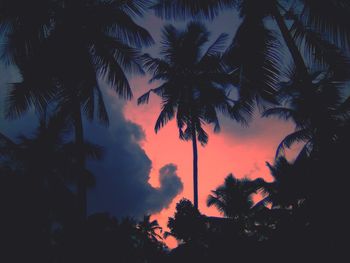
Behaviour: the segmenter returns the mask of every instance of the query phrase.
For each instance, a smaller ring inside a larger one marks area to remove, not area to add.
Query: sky
[[[206,200],[211,191],[223,183],[226,176],[232,172],[237,179],[247,177],[253,179],[261,177],[268,181],[272,180],[265,161],[273,162],[276,148],[283,138],[295,128],[293,124],[275,119],[262,119],[257,112],[255,117],[248,127],[243,127],[231,120],[223,118],[221,122],[222,129],[219,134],[215,134],[210,126],[205,127],[209,137],[209,143],[204,147],[199,146],[199,208],[202,213],[212,216],[220,216],[216,209],[206,207]],[[193,200],[192,167],[192,143],[178,140],[178,131],[175,121],[170,122],[156,135],[154,131],[154,124],[160,111],[160,99],[155,96],[151,96],[149,105],[136,106],[136,101],[128,102],[124,110],[124,114],[127,119],[141,126],[145,134],[144,140],[139,143],[152,161],[152,168],[150,172],[150,184],[156,187],[160,186],[159,181],[158,170],[165,165],[170,162],[176,165],[178,174],[183,184],[183,191],[175,197],[169,206],[153,216],[164,227],[167,223],[168,217],[173,215],[176,203],[182,198]],[[232,39],[240,23],[238,12],[229,9],[213,21],[205,22],[211,34],[211,43],[220,33],[228,33]],[[141,21],[142,25],[146,27],[156,41],[156,45],[145,51],[157,57],[158,55],[162,24],[171,23],[178,27],[183,27],[188,21],[163,21],[149,14]],[[133,91],[136,98],[151,88],[155,88],[159,83],[147,84],[149,76],[132,78]],[[176,245],[175,240],[168,240],[167,244],[171,247]]]
[[[96,177],[96,186],[89,190],[88,201],[88,209],[90,213],[107,211],[116,217],[132,216],[139,219],[145,214],[153,214],[152,219],[157,219],[162,227],[166,228],[168,217],[173,215],[176,203],[182,198],[192,199],[192,143],[179,140],[178,135],[178,130],[174,121],[167,124],[157,135],[154,131],[154,124],[160,110],[160,99],[152,95],[148,105],[137,106],[136,99],[145,92],[154,87],[159,83],[148,84],[149,75],[129,77],[134,96],[133,100],[126,102],[121,100],[106,86],[102,85],[104,96],[109,111],[111,126],[107,128],[95,123],[84,122],[84,127],[87,139],[104,147],[105,151],[105,158],[100,162],[89,161],[88,166]],[[210,126],[204,127],[209,135],[209,143],[204,147],[199,146],[199,208],[202,213],[212,216],[220,216],[214,208],[207,208],[206,200],[211,191],[223,183],[226,176],[231,173],[238,178],[248,177],[252,179],[261,177],[268,181],[272,180],[265,162],[273,162],[276,148],[282,139],[295,128],[292,124],[275,119],[260,119],[258,112],[248,128],[243,127],[231,120],[222,117],[221,123],[222,129],[219,134],[214,134]],[[7,122],[0,113],[0,131],[14,139],[21,134],[31,135],[37,125],[37,119],[34,112],[30,112],[19,120]],[[212,41],[221,33],[228,33],[232,38],[239,25],[240,21],[237,13],[231,10],[223,13],[218,19],[206,23],[212,34]],[[142,19],[138,20],[152,35],[156,44],[145,51],[154,56],[158,55],[161,31],[164,22],[149,14]],[[3,112],[7,83],[18,81],[18,75],[15,69],[6,67],[0,65],[0,112]],[[177,244],[174,240],[170,239],[166,241],[171,248]],[[186,21],[177,22],[169,21],[177,26],[183,27]]]

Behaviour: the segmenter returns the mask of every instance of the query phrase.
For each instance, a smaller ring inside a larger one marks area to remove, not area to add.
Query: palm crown
[[[126,73],[142,73],[142,69],[139,63],[139,48],[144,45],[150,45],[153,40],[146,30],[135,23],[130,15],[142,15],[143,10],[146,6],[144,1],[47,1],[41,7],[46,10],[34,10],[31,15],[12,5],[12,1],[3,1],[2,7],[9,15],[2,17],[1,23],[3,30],[7,37],[7,42],[3,51],[3,57],[19,66],[23,79],[23,83],[14,85],[10,92],[8,103],[8,117],[17,117],[31,106],[36,106],[36,110],[41,110],[50,99],[59,97],[61,106],[72,101],[71,96],[76,96],[88,118],[93,119],[94,109],[98,110],[98,118],[108,124],[107,112],[104,106],[102,94],[99,88],[99,78],[103,78],[121,97],[131,98],[132,94]],[[24,0],[16,4],[26,5]],[[29,10],[35,9],[31,4]]]
[[[180,138],[187,140],[191,140],[192,132],[195,131],[198,137],[197,139],[203,144],[207,144],[208,136],[202,127],[204,123],[214,123],[214,131],[219,131],[220,127],[218,113],[231,114],[234,101],[229,98],[227,88],[230,81],[230,78],[222,61],[220,53],[227,37],[225,34],[220,35],[213,45],[203,53],[203,47],[208,41],[209,34],[201,23],[190,23],[185,31],[181,32],[177,31],[173,26],[166,26],[163,31],[163,46],[161,51],[163,58],[159,59],[146,55],[143,57],[145,66],[153,75],[151,82],[159,80],[163,83],[158,87],[149,91],[138,99],[139,104],[148,102],[150,93],[152,92],[160,96],[162,100],[162,110],[156,122],[155,129],[156,132],[170,120],[176,117]]]
[[[242,216],[248,214],[250,209],[254,206],[253,198],[253,194],[261,187],[261,180],[252,181],[245,179],[240,180],[236,178],[231,174],[225,178],[224,184],[220,186],[209,195],[207,202],[207,206],[215,206],[221,212],[226,216],[234,219],[238,219]]]
[[[146,30],[134,22],[131,16],[136,15],[141,16],[146,7],[147,1],[139,0],[128,1],[116,0],[111,1],[95,0],[37,0],[40,8],[36,10],[36,5],[23,0],[11,1],[5,0],[0,2],[3,16],[0,21],[1,29],[7,39],[2,58],[17,65],[24,81],[12,85],[7,100],[7,117],[12,118],[18,117],[32,107],[41,112],[45,110],[48,104],[54,105],[65,117],[74,121],[75,137],[77,148],[77,164],[80,168],[81,178],[78,183],[78,195],[81,200],[83,218],[86,214],[86,183],[83,174],[85,159],[83,152],[84,139],[82,111],[90,121],[96,116],[106,125],[109,121],[100,86],[101,82],[107,83],[109,87],[113,88],[121,97],[130,99],[132,95],[127,76],[128,73],[143,73],[142,69],[139,63],[139,48],[144,45],[150,45],[153,40]]]

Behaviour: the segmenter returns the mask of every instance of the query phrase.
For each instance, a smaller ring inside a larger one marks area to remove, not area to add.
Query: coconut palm
[[[7,180],[8,183],[15,182],[21,187],[25,186],[29,189],[24,189],[22,193],[16,188],[10,196],[17,195],[15,198],[19,198],[28,195],[26,202],[32,202],[32,216],[37,218],[46,232],[51,233],[50,228],[54,221],[59,222],[63,224],[75,222],[80,216],[76,209],[81,205],[76,202],[76,197],[69,189],[69,185],[76,182],[79,178],[79,171],[75,165],[76,151],[76,145],[65,138],[70,128],[59,115],[51,117],[46,122],[42,120],[33,137],[21,136],[16,140],[12,140],[3,135],[0,136],[0,166],[13,174]],[[85,143],[83,151],[85,158],[101,159],[102,155],[102,149],[92,144]],[[87,186],[92,186],[94,183],[94,176],[86,169],[83,171],[86,178]],[[22,207],[17,209],[27,211],[28,208]],[[9,200],[10,204],[14,200]],[[6,180],[6,176],[2,179]]]
[[[315,72],[311,84],[299,90],[300,82],[292,77],[290,81],[283,86],[279,92],[280,106],[268,108],[263,114],[264,117],[276,116],[282,119],[291,120],[296,124],[296,131],[286,136],[279,145],[276,152],[276,157],[283,155],[285,148],[290,148],[294,143],[301,142],[306,144],[302,150],[309,153],[313,151],[319,152],[323,146],[325,147],[336,140],[338,132],[341,132],[341,127],[349,121],[349,99],[345,99],[343,95],[344,85],[344,81],[339,81],[332,72],[325,73]]]
[[[258,179],[254,181],[251,181],[247,179],[243,179],[241,180],[236,178],[231,174],[225,178],[224,184],[220,186],[216,189],[212,191],[212,194],[208,196],[207,203],[208,206],[214,206],[222,213],[227,217],[232,218],[237,220],[242,218],[242,216],[247,216],[254,205],[253,198],[253,194],[257,192],[261,187],[262,180]]]
[[[256,26],[266,17],[270,17],[274,19],[277,25],[298,69],[302,73],[307,73],[307,68],[297,46],[293,40],[294,36],[291,33],[292,29],[287,26],[286,19],[294,21],[296,19],[302,22],[305,26],[314,30],[319,33],[325,33],[327,39],[344,47],[348,45],[347,41],[349,34],[349,28],[346,22],[350,11],[350,5],[348,1],[344,0],[327,0],[323,1],[307,0],[289,0],[285,1],[275,0],[223,0],[205,1],[199,0],[189,1],[173,0],[175,1],[163,0],[157,0],[152,7],[157,15],[164,18],[179,18],[181,19],[191,17],[214,19],[224,9],[231,8],[235,8],[239,10],[242,18],[250,20],[255,18]]]
[[[2,17],[0,21],[2,32],[7,40],[4,50],[6,60],[14,63],[18,66],[24,81],[11,86],[8,98],[7,116],[11,118],[19,116],[33,105],[40,113],[52,99],[59,111],[66,113],[66,117],[74,120],[75,138],[77,149],[82,149],[84,143],[83,112],[88,119],[92,120],[97,112],[97,117],[105,124],[108,124],[108,115],[104,103],[100,83],[105,83],[117,92],[121,97],[130,99],[132,94],[126,73],[143,73],[138,60],[140,47],[152,44],[152,39],[148,32],[133,21],[132,16],[141,16],[146,7],[146,1],[141,0],[127,1],[116,0],[110,1],[93,0],[63,1],[40,0],[38,6],[19,0],[14,2],[3,0],[1,4]],[[78,185],[79,198],[81,202],[82,217],[86,217],[86,187],[83,174]],[[77,164],[83,172],[86,161],[83,154],[78,151]]]
[[[159,225],[157,220],[150,221],[150,215],[145,215],[147,216],[144,216],[143,220],[137,224],[137,227],[141,232],[144,236],[152,240],[152,241],[156,241],[163,238],[156,232],[159,231],[161,232],[162,228]]]
[[[291,0],[287,1],[271,0],[225,0],[205,1],[199,0],[189,1],[173,0],[158,0],[152,7],[157,15],[164,18],[185,18],[192,17],[214,19],[223,9],[232,8],[238,9],[243,20],[231,45],[226,54],[228,64],[233,67],[236,78],[234,84],[240,87],[241,108],[251,114],[254,104],[262,99],[264,103],[275,103],[274,96],[279,87],[279,80],[283,66],[280,61],[285,60],[278,51],[282,48],[278,42],[285,43],[286,47],[290,54],[296,68],[298,78],[301,83],[300,87],[309,86],[312,80],[310,67],[316,62],[324,70],[335,70],[339,73],[339,69],[343,69],[342,78],[349,78],[349,65],[342,49],[349,49],[348,40],[350,32],[346,21],[350,13],[350,6],[349,1],[341,0],[328,0],[324,1],[306,0]],[[280,38],[269,29],[276,27],[280,33]],[[271,23],[267,26],[266,18],[270,18]],[[281,38],[284,41],[276,41]]]
[[[197,140],[204,146],[208,141],[208,136],[203,127],[204,124],[214,124],[214,132],[220,131],[220,126],[218,114],[221,113],[242,120],[241,116],[233,114],[232,108],[234,101],[230,99],[228,94],[227,85],[230,81],[230,76],[226,73],[226,69],[222,62],[220,52],[223,48],[227,36],[224,34],[220,35],[216,40],[208,49],[204,50],[204,45],[208,43],[209,33],[201,23],[196,22],[192,22],[187,25],[186,30],[181,31],[170,25],[164,27],[163,31],[162,50],[161,49],[162,58],[154,58],[149,55],[143,57],[145,66],[153,76],[150,82],[156,81],[161,81],[161,85],[147,92],[138,99],[138,104],[148,103],[151,91],[162,98],[162,109],[155,125],[155,132],[157,132],[165,125],[174,118],[176,118],[180,139],[185,140],[191,140],[193,149],[193,176],[194,198],[194,206],[198,209],[198,163]]]
[[[69,132],[70,128],[68,124],[58,114],[50,117],[47,121],[41,121],[33,136],[19,136],[15,142],[3,134],[0,134],[0,149],[1,163],[4,167],[8,167],[20,175],[28,174],[29,177],[34,177],[43,182],[51,180],[65,182],[70,182],[76,180],[76,168],[74,164],[77,149],[74,143],[70,142],[65,138]],[[103,150],[101,147],[85,141],[83,148],[85,158],[101,159],[103,155]],[[85,174],[90,177],[89,181],[93,184],[93,177],[89,171],[85,169]]]
[[[42,121],[33,136],[20,136],[17,140],[12,140],[0,134],[0,158],[1,204],[3,214],[1,220],[2,240],[7,240],[8,250],[13,252],[18,249],[25,252],[30,250],[30,253],[24,253],[14,256],[15,261],[23,261],[25,257],[42,262],[49,262],[54,257],[61,257],[55,251],[60,241],[56,235],[58,225],[68,229],[80,221],[81,216],[79,208],[81,204],[77,202],[76,196],[69,187],[78,180],[81,171],[77,169],[75,162],[76,154],[76,147],[75,143],[68,141],[66,136],[70,129],[69,125],[58,115],[46,121]],[[101,149],[85,142],[84,147],[84,157],[98,159],[102,157]],[[83,172],[86,179],[87,186],[93,186],[94,178],[86,168]],[[13,239],[17,242],[8,241]]]
[[[300,202],[306,199],[310,193],[312,182],[309,170],[311,162],[308,158],[308,155],[303,152],[296,158],[295,162],[290,162],[284,157],[280,157],[275,160],[274,164],[266,163],[274,180],[272,183],[263,183],[263,192],[268,195],[262,202],[268,202],[272,204],[272,208],[297,208]]]

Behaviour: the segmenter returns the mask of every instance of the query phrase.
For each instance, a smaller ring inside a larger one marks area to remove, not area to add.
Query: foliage
[[[170,232],[169,234],[184,242],[197,241],[201,238],[205,231],[206,225],[205,227],[205,222],[203,217],[190,201],[186,199],[182,199],[176,206],[176,210],[175,214],[173,218],[169,218],[168,225]]]

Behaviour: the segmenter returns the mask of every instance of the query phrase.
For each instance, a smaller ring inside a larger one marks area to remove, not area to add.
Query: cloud
[[[149,179],[152,163],[145,152],[139,144],[145,139],[145,133],[140,126],[126,119],[123,112],[125,102],[116,97],[114,93],[105,88],[104,97],[109,113],[111,126],[107,128],[95,123],[84,122],[85,135],[87,140],[104,147],[105,153],[104,159],[100,161],[88,161],[88,167],[95,176],[96,180],[96,186],[88,191],[88,209],[90,213],[97,212],[108,212],[116,216],[132,216],[136,218],[140,217],[147,213],[156,213],[167,207],[178,194],[182,191],[183,185],[176,173],[177,169],[175,165],[171,164],[166,165],[159,171],[160,187],[156,189],[149,184]],[[0,132],[4,133],[12,138],[16,138],[19,134],[31,135],[38,125],[38,121],[34,112],[30,112],[22,118],[18,120],[9,122],[4,120],[3,116],[0,113]],[[3,69],[0,65],[0,109],[2,114],[4,99],[6,92],[6,83],[14,82],[18,80],[18,74],[15,69]]]
[[[160,187],[156,189],[152,188],[152,194],[149,195],[146,201],[150,209],[149,212],[151,214],[157,213],[164,208],[168,208],[173,199],[183,190],[183,184],[181,180],[177,174],[177,166],[173,164],[169,164],[164,166],[160,169],[159,174]]]
[[[183,185],[176,173],[177,167],[173,164],[165,165],[159,172],[160,184],[160,188],[154,188],[148,181],[152,165],[153,164],[139,144],[145,139],[145,134],[140,126],[126,119],[123,113],[124,103],[120,100],[112,93],[107,91],[105,101],[109,109],[109,114],[111,122],[111,126],[107,129],[94,123],[86,123],[86,138],[100,145],[105,146],[105,158],[100,162],[93,161],[89,163],[89,167],[96,177],[96,186],[90,190],[88,196],[89,212],[93,212],[108,211],[114,215],[119,217],[128,216],[133,216],[137,218],[149,213],[156,213],[167,207],[178,194],[182,191]]]

